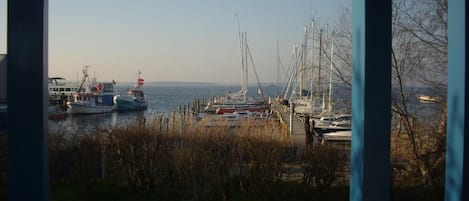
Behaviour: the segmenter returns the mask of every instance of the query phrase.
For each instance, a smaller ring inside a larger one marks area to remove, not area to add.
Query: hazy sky
[[[100,80],[133,81],[139,68],[146,81],[184,81],[230,83],[241,83],[241,64],[237,25],[235,13],[238,13],[240,29],[248,34],[248,43],[261,81],[274,83],[277,79],[277,64],[276,41],[279,40],[281,61],[286,66],[290,63],[293,45],[301,42],[304,26],[310,23],[312,17],[327,23],[334,23],[343,1],[339,0],[165,0],[49,0],[49,76],[61,76],[73,81],[80,75],[83,64],[91,65],[89,72]],[[0,53],[6,53],[6,0],[0,0]],[[254,73],[251,68],[249,82],[255,83]]]

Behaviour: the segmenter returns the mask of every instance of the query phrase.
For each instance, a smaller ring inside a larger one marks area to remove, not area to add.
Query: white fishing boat
[[[144,83],[144,79],[140,77],[141,73],[139,70],[137,79],[137,83],[134,88],[130,89],[129,89],[127,94],[119,94],[114,96],[114,103],[118,111],[135,110],[146,110],[148,106],[142,87]]]
[[[114,84],[111,82],[105,82],[97,83],[95,79],[90,83],[89,78],[87,71],[89,66],[85,65],[83,72],[83,77],[80,85],[77,92],[72,93],[72,101],[67,102],[68,113],[75,114],[92,114],[112,112],[114,109],[113,99],[114,95]]]

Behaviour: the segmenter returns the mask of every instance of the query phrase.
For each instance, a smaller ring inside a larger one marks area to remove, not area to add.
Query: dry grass
[[[304,199],[314,197],[333,199],[340,191],[340,198],[347,197],[347,191],[342,189],[348,185],[348,163],[341,151],[332,146],[315,144],[302,149],[299,158],[292,144],[292,140],[287,134],[287,129],[276,121],[263,121],[242,120],[231,126],[209,126],[207,121],[174,115],[167,119],[159,118],[145,123],[124,127],[117,127],[107,130],[99,130],[89,133],[51,133],[49,146],[52,190],[64,184],[78,184],[81,192],[96,191],[95,187],[102,181],[110,182],[117,185],[123,185],[132,192],[154,192],[160,189],[173,189],[172,193],[195,200],[232,200],[240,194],[254,195],[255,200],[284,200],[293,197]],[[407,135],[400,133],[393,133],[391,146],[394,189],[414,188],[420,184],[419,174],[410,149]],[[430,153],[442,154],[440,150],[443,142],[437,135],[423,134],[416,138],[421,154]],[[0,187],[6,186],[6,135],[0,135]],[[437,182],[444,174],[443,169],[444,161],[432,161],[437,165],[430,173]],[[221,122],[222,125],[229,122]]]

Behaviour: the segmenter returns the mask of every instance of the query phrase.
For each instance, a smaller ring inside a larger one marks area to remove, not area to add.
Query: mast
[[[332,92],[333,94],[332,85],[332,81],[333,63],[333,55],[334,41],[333,32],[331,35],[331,48],[330,65],[330,70],[329,75],[330,73],[329,82],[329,94],[328,107],[328,111],[331,112],[332,110]]]
[[[245,37],[244,38],[244,47],[245,61],[244,76],[244,90],[245,88],[244,95],[244,102],[248,101],[247,100],[247,96],[248,88],[248,60],[247,41],[247,34],[248,33],[244,32]]]
[[[300,74],[299,79],[300,77],[299,83],[300,87],[300,95],[298,96],[302,97],[303,96],[304,82],[304,72],[306,68],[305,69],[306,61],[306,55],[307,37],[307,26],[305,26],[304,31],[304,35],[303,42],[301,48],[301,62],[299,66],[300,66]]]
[[[322,39],[323,29],[320,29],[319,37],[319,41],[318,62],[318,72],[317,89],[317,93],[318,97],[320,97],[321,91],[321,60],[322,56],[321,51],[322,53]]]
[[[84,82],[86,81],[88,77],[88,73],[87,73],[89,66],[90,65],[84,65],[84,67],[82,71],[83,73],[83,77],[81,81],[81,83],[79,87],[78,92],[81,92],[83,89]]]
[[[279,48],[279,40],[276,41],[277,57],[277,94],[280,88],[280,63]]]
[[[140,70],[138,70],[137,75],[137,88],[141,88],[139,87],[143,86],[144,82],[144,80],[145,79],[141,78],[141,74],[142,74]]]
[[[293,82],[296,82],[295,78],[297,75],[297,68],[294,67],[296,67],[295,64],[290,68],[291,72],[290,77],[286,86],[285,91],[284,89],[284,94],[283,99],[286,99],[290,90],[292,91],[291,97],[293,95],[294,87],[292,86]],[[293,53],[292,54],[295,59],[296,59],[296,45],[294,45],[292,49]]]
[[[326,89],[323,89],[327,86],[324,84],[323,85],[324,88],[321,90],[323,90],[322,97],[322,110],[324,111],[326,106],[325,103],[326,94],[325,93]],[[326,37],[328,33],[328,25],[326,25]],[[326,47],[323,49],[325,49],[324,52],[328,51],[327,50],[327,44],[326,42]],[[327,67],[324,67],[324,72],[326,68]],[[322,56],[322,53],[321,54]]]
[[[310,74],[310,95],[311,101],[313,104],[314,106],[313,93],[313,78],[314,72],[313,74],[314,64],[314,21],[312,21],[311,24],[311,65]]]
[[[251,62],[252,68],[254,72],[257,82],[258,88],[258,95],[262,97],[262,99],[266,98],[264,97],[264,93],[261,85],[259,77],[257,73],[251,52],[249,48],[249,46],[245,46],[247,47],[247,51],[249,55],[249,58]]]
[[[241,74],[242,78],[241,85],[241,89],[238,93],[237,91],[238,94],[243,94],[246,90],[245,85],[244,87],[245,78],[244,71],[245,65],[244,48],[244,36],[242,32],[241,34],[240,28],[238,15],[239,14],[235,13],[235,16],[237,20],[237,27],[239,44],[240,48],[241,66]]]

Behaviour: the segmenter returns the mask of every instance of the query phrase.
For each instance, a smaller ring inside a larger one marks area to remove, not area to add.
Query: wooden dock
[[[294,141],[294,145],[297,147],[304,147],[309,141],[310,136],[306,133],[305,125],[302,119],[301,119],[297,116],[293,115],[293,126],[292,131],[290,134]],[[288,125],[288,126],[290,130],[290,110],[289,106],[282,105],[277,102],[279,101],[272,101],[272,111],[274,111],[279,116],[280,120],[283,124]]]

